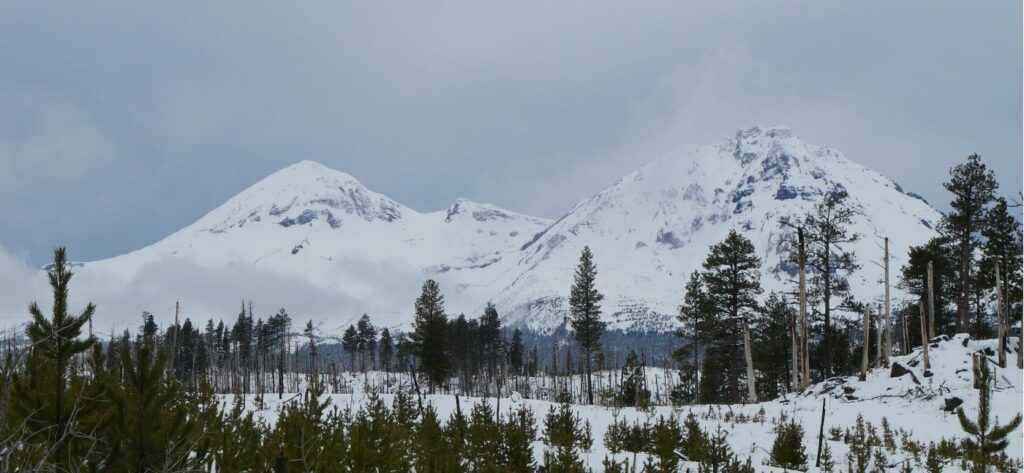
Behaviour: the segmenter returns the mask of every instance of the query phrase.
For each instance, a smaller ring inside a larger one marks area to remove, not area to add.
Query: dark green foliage
[[[811,304],[812,311],[822,317],[821,358],[820,364],[823,377],[827,378],[836,373],[833,368],[833,355],[832,311],[841,303],[849,305],[850,293],[846,277],[859,266],[855,262],[855,254],[849,250],[849,243],[859,240],[859,234],[848,230],[856,211],[847,204],[848,193],[840,189],[825,195],[822,201],[804,218],[803,227],[805,231],[807,244],[808,298],[821,304]],[[833,298],[840,299],[838,304]]]
[[[432,390],[446,382],[451,371],[451,362],[448,357],[447,336],[448,329],[447,316],[444,311],[444,299],[436,282],[431,279],[424,283],[421,294],[415,302],[415,308],[414,331],[411,337],[415,348],[415,352],[420,364],[420,369],[426,376]]]
[[[691,412],[687,417],[683,424],[683,441],[681,447],[681,453],[690,461],[699,462],[703,462],[708,451],[710,441],[705,431],[701,428],[696,416]]]
[[[54,260],[47,274],[53,297],[51,317],[46,317],[35,301],[28,306],[32,320],[26,327],[26,333],[33,348],[28,364],[29,368],[27,383],[20,383],[20,394],[17,398],[29,430],[35,438],[44,438],[51,455],[59,461],[65,460],[66,446],[76,434],[73,411],[80,406],[73,405],[71,389],[75,383],[68,377],[72,358],[89,350],[96,343],[94,338],[79,339],[83,328],[95,313],[96,307],[90,303],[78,314],[71,313],[68,305],[69,283],[73,276],[64,246],[54,249]]]
[[[388,328],[383,328],[379,340],[379,347],[381,368],[385,371],[390,372],[393,366],[394,352],[394,341]]]
[[[792,310],[778,293],[772,292],[767,298],[762,309],[753,319],[751,328],[753,340],[754,366],[759,376],[758,387],[763,399],[774,399],[787,392],[790,380],[789,366],[791,362],[791,342],[790,323],[794,315]]]
[[[1008,422],[1002,425],[991,419],[990,405],[991,391],[991,374],[985,362],[980,364],[980,368],[975,369],[975,376],[979,383],[979,403],[977,416],[975,420],[969,419],[962,407],[957,409],[957,416],[963,430],[969,436],[962,440],[961,446],[964,456],[972,465],[971,473],[984,473],[994,464],[997,456],[1006,449],[1008,442],[1007,436],[1019,427],[1023,419],[1019,413]]]
[[[372,324],[368,315],[364,313],[356,325],[357,334],[356,339],[357,349],[360,355],[360,367],[361,371],[365,372],[373,367],[377,341],[377,332],[376,327]]]
[[[466,442],[466,456],[470,470],[477,472],[494,472],[501,471],[502,459],[502,432],[493,408],[485,401],[481,401],[473,406],[467,431]]]
[[[143,344],[134,352],[125,349],[121,357],[124,364],[125,382],[111,386],[110,396],[112,403],[113,421],[105,431],[105,442],[109,449],[103,461],[111,470],[139,472],[157,471],[169,465],[186,470],[202,463],[206,458],[193,456],[193,444],[202,436],[202,427],[195,418],[189,416],[188,397],[179,387],[177,383],[164,381],[166,357],[163,353],[153,354],[153,347]]]
[[[350,325],[345,331],[342,337],[342,346],[345,352],[349,354],[350,358],[350,366],[353,371],[356,369],[356,365],[355,358],[357,353],[359,353],[359,347],[358,332],[354,325]]]
[[[935,306],[936,333],[953,333],[956,317],[948,308],[954,301],[958,289],[955,281],[957,264],[954,258],[955,249],[947,236],[941,235],[933,238],[923,245],[910,247],[907,262],[901,269],[900,286],[917,297],[909,308],[908,314],[913,316],[915,322],[911,326],[915,328],[919,326],[917,321],[918,313],[917,301],[924,301],[927,305],[927,268],[930,261],[933,266],[933,295]],[[911,336],[911,347],[919,344],[919,336]]]
[[[847,431],[844,437],[844,441],[848,444],[849,450],[846,459],[850,472],[863,473],[867,471],[874,456],[874,452],[881,444],[881,440],[872,426],[864,421],[863,416],[858,415],[853,428]]]
[[[803,470],[806,468],[807,458],[803,443],[804,430],[802,426],[794,421],[783,416],[775,426],[775,437],[771,451],[771,465],[786,469]]]
[[[833,473],[835,467],[835,463],[832,454],[831,449],[828,444],[828,442],[825,442],[822,449],[820,458],[818,462],[822,473]]]
[[[508,351],[509,362],[514,374],[522,374],[524,366],[524,348],[522,332],[518,327],[513,332]]]
[[[517,472],[532,471],[535,467],[536,463],[533,456],[533,443],[537,437],[536,420],[532,410],[524,406],[510,412],[508,418],[501,424],[502,440],[502,453],[501,460],[506,465],[509,472]]]
[[[1001,275],[1005,314],[1020,314],[1021,310],[1020,305],[1022,297],[1022,252],[1022,225],[1009,211],[1007,201],[1001,197],[994,200],[995,204],[987,211],[984,226],[981,231],[984,240],[983,249],[984,255],[979,268],[978,281],[982,288],[995,289],[995,282],[996,264],[998,264]]]
[[[376,393],[371,392],[365,405],[354,414],[348,429],[348,463],[350,471],[366,471],[374,469],[383,472],[396,472],[408,471],[410,463],[406,440],[401,436],[409,433],[408,428],[397,421],[396,417],[402,410],[390,410]]]
[[[452,449],[438,418],[437,412],[431,405],[424,410],[416,430],[413,446],[413,465],[416,472],[433,473],[439,473],[451,471],[458,471],[458,455]]]
[[[596,288],[596,280],[597,270],[589,247],[584,247],[580,257],[580,261],[576,270],[574,282],[571,289],[569,300],[571,315],[571,325],[574,332],[573,335],[583,353],[587,377],[588,403],[593,404],[592,369],[592,356],[600,350],[601,338],[604,328],[604,323],[600,320],[602,295]]]
[[[704,473],[714,473],[731,471],[735,471],[738,467],[737,462],[728,443],[726,434],[719,425],[716,429],[715,433],[709,436],[705,451],[699,464],[699,472]]]
[[[708,332],[705,338],[712,341],[705,351],[705,365],[711,364],[716,366],[724,383],[716,386],[709,383],[701,383],[701,399],[710,402],[739,402],[745,398],[741,393],[741,381],[754,382],[746,379],[745,362],[743,355],[743,323],[760,310],[757,299],[762,290],[760,283],[760,260],[757,256],[753,244],[732,229],[725,240],[712,246],[704,263],[701,278],[706,288],[710,306],[714,308],[714,319],[705,327]],[[709,373],[709,368],[705,366],[704,372]],[[709,392],[705,392],[705,387],[711,388]]]
[[[651,393],[645,386],[644,367],[635,351],[630,351],[621,370],[620,400],[619,401],[621,405],[626,406],[638,407],[642,408],[647,406],[650,400]]]
[[[568,396],[563,396],[560,405],[557,409],[552,405],[545,417],[543,433],[543,441],[548,447],[544,453],[544,464],[541,471],[552,473],[561,473],[584,472],[584,466],[579,453],[590,449],[592,442],[589,425],[581,421],[578,415],[573,413],[568,402]]]
[[[683,432],[676,417],[672,416],[667,418],[659,416],[657,420],[651,425],[647,449],[649,456],[644,466],[644,471],[654,473],[673,473],[678,471],[680,461],[678,456],[678,452],[683,442]]]
[[[979,155],[973,154],[968,157],[966,162],[954,166],[950,171],[950,180],[942,185],[954,196],[950,206],[952,210],[945,218],[940,228],[953,244],[955,248],[953,255],[956,262],[957,302],[958,317],[956,326],[958,331],[967,329],[969,325],[970,304],[975,282],[975,251],[980,245],[979,234],[985,224],[986,210],[993,198],[998,185],[992,172],[981,161]]]
[[[691,275],[686,285],[683,302],[678,309],[677,319],[682,327],[675,331],[676,336],[687,342],[682,346],[673,352],[673,357],[683,365],[683,369],[695,374],[701,366],[699,359],[702,345],[709,343],[712,339],[713,334],[711,329],[714,323],[715,310],[713,302],[709,296],[700,272],[695,270]],[[691,376],[683,389],[686,394],[680,397],[694,401],[699,397],[699,389],[696,376]]]

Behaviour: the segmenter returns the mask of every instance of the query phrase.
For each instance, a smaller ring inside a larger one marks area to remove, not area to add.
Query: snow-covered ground
[[[952,339],[935,341],[930,348],[931,376],[925,376],[919,349],[908,355],[894,357],[892,361],[906,368],[909,373],[893,378],[890,369],[873,369],[865,382],[859,382],[856,377],[834,379],[812,386],[805,392],[775,400],[751,405],[702,405],[675,407],[664,406],[643,410],[628,408],[616,410],[598,406],[573,405],[573,410],[592,425],[594,441],[592,450],[584,453],[585,462],[596,471],[603,471],[601,462],[609,453],[601,441],[610,424],[619,418],[632,423],[675,414],[681,419],[693,412],[704,428],[712,432],[719,426],[727,432],[731,448],[742,458],[751,457],[758,471],[772,471],[762,464],[768,458],[774,436],[773,421],[783,414],[799,422],[805,430],[804,443],[813,466],[823,400],[825,404],[825,436],[839,471],[845,471],[847,447],[842,441],[828,441],[830,427],[850,428],[860,415],[880,431],[883,418],[895,429],[908,431],[912,440],[924,443],[963,436],[955,414],[944,410],[947,399],[960,398],[970,418],[975,415],[979,392],[972,387],[971,355],[978,351],[995,353],[995,340],[972,341],[959,334]],[[989,357],[995,380],[992,399],[992,413],[1003,424],[1022,411],[1022,372],[1015,367],[1015,354],[1010,354],[1006,370],[995,367],[995,355]],[[527,399],[515,395],[503,398],[460,397],[461,408],[467,410],[476,402],[487,402],[496,407],[499,403],[502,413],[525,404],[534,411],[540,423],[552,402]],[[360,382],[355,382],[351,394],[326,394],[334,405],[357,408],[368,398]],[[424,395],[424,402],[434,405],[444,419],[456,409],[454,395]],[[257,417],[273,423],[282,402],[272,395],[267,395],[265,408],[256,412]],[[1022,459],[1022,432],[1018,430],[1012,434],[1007,452],[1011,458]],[[887,454],[889,465],[896,465],[907,458],[898,447],[896,454]],[[534,447],[539,460],[545,447],[540,441]],[[246,400],[247,408],[256,410],[250,395]],[[394,395],[382,394],[382,398],[389,404]],[[616,458],[627,459],[631,454],[619,453]],[[956,465],[948,465],[946,471],[958,471]],[[294,399],[294,395],[285,395],[283,403]],[[224,396],[224,402],[233,402],[233,396]],[[1016,347],[1015,338],[1010,345]]]

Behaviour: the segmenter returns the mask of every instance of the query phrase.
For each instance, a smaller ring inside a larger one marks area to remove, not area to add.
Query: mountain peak
[[[782,125],[768,126],[755,125],[745,128],[740,128],[736,133],[736,138],[744,140],[754,138],[783,139],[795,137],[795,135],[789,127]]]
[[[464,215],[468,216],[477,221],[482,222],[493,220],[524,219],[543,223],[545,220],[523,215],[503,209],[492,204],[477,202],[466,198],[460,197],[445,211],[445,221],[450,223],[457,218]]]

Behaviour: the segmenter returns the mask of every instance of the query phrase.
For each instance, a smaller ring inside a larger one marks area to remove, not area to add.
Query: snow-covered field
[[[893,430],[902,429],[909,432],[912,440],[924,443],[963,436],[955,414],[944,410],[947,399],[960,398],[970,418],[974,417],[978,402],[978,391],[974,389],[970,355],[979,351],[995,350],[995,340],[972,341],[959,334],[952,339],[935,342],[929,352],[932,376],[926,378],[919,349],[908,355],[894,357],[892,361],[906,368],[910,372],[893,379],[890,369],[875,369],[870,372],[865,382],[859,382],[856,377],[829,380],[811,387],[803,393],[753,405],[700,405],[676,407],[664,406],[643,410],[625,408],[618,410],[597,406],[574,405],[573,410],[593,427],[593,448],[584,454],[585,462],[596,471],[603,471],[601,460],[610,455],[601,440],[614,420],[641,421],[674,414],[683,419],[692,411],[705,429],[712,432],[719,426],[726,431],[732,449],[742,458],[751,457],[758,471],[773,471],[762,464],[769,454],[774,436],[773,421],[783,414],[801,423],[805,431],[804,442],[812,466],[814,461],[823,399],[825,404],[825,436],[839,471],[845,471],[846,445],[841,441],[828,440],[830,427],[851,428],[859,415],[881,431],[882,419],[886,418]],[[1010,354],[1007,369],[995,367],[995,355],[989,357],[995,380],[992,399],[992,413],[1002,424],[1022,412],[1022,372],[1015,367],[1015,354]],[[514,394],[503,398],[460,397],[461,408],[466,411],[476,402],[488,402],[504,411],[524,405],[532,409],[541,423],[545,413],[554,403],[528,399]],[[334,406],[357,408],[368,398],[360,383],[354,383],[350,394],[327,394]],[[424,395],[424,402],[434,405],[443,419],[456,410],[456,398],[451,395]],[[267,395],[264,409],[256,411],[256,415],[268,422],[274,422],[282,402],[272,395]],[[1019,429],[1012,434],[1007,452],[1011,458],[1022,459],[1022,437]],[[898,448],[896,454],[886,454],[894,472],[907,455]],[[543,442],[537,442],[534,448],[539,461],[544,450]],[[246,400],[247,408],[256,410],[250,395]],[[624,459],[633,455],[620,452],[616,458]],[[382,398],[389,403],[394,395],[382,394]],[[958,471],[956,465],[949,465],[945,471]],[[233,396],[224,396],[224,402],[233,402]],[[296,396],[285,395],[283,403]],[[1009,346],[1018,346],[1014,338]]]

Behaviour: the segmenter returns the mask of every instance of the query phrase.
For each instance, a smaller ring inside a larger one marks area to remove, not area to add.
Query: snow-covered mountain
[[[105,287],[137,288],[156,273],[160,264],[177,263],[173,288],[161,288],[189,305],[190,291],[208,291],[224,282],[226,303],[234,307],[233,297],[260,300],[263,286],[230,285],[225,281],[251,273],[270,274],[288,283],[316,287],[316,291],[281,291],[264,304],[290,307],[294,299],[338,296],[300,316],[328,320],[328,327],[341,326],[366,311],[383,324],[404,325],[412,320],[412,302],[424,278],[436,278],[447,296],[449,311],[476,315],[487,301],[493,301],[508,322],[545,330],[561,323],[567,312],[567,297],[575,264],[584,244],[594,250],[606,317],[620,328],[669,328],[688,274],[699,266],[709,248],[734,227],[753,240],[763,257],[766,289],[782,289],[790,278],[778,247],[783,231],[778,222],[781,217],[804,215],[824,193],[845,188],[859,213],[854,227],[864,238],[853,246],[863,265],[850,282],[859,298],[878,297],[881,270],[867,261],[881,259],[881,236],[890,236],[895,269],[904,261],[906,248],[929,239],[940,212],[878,173],[850,161],[837,151],[805,143],[788,129],[755,127],[741,130],[724,142],[661,158],[620,179],[613,186],[580,203],[555,222],[461,199],[445,210],[421,213],[366,188],[352,176],[305,160],[268,176],[184,229],[149,247],[118,257],[86,264],[79,272],[102,280]],[[202,277],[203,272],[218,274],[214,279]],[[210,314],[221,309],[202,307]]]
[[[785,127],[755,127],[740,130],[729,140],[661,158],[620,179],[611,187],[581,203],[521,249],[514,279],[500,291],[495,303],[506,308],[507,318],[541,328],[559,323],[567,313],[567,295],[580,252],[585,244],[593,250],[598,269],[598,289],[605,294],[604,310],[615,326],[661,328],[669,325],[682,296],[683,285],[692,271],[699,268],[710,246],[724,239],[732,228],[753,241],[763,261],[764,289],[793,291],[794,268],[786,263],[779,247],[786,230],[779,225],[781,217],[802,217],[826,194],[844,188],[850,195],[848,202],[858,212],[851,229],[861,235],[861,240],[849,246],[857,255],[862,268],[849,279],[855,295],[868,300],[880,297],[882,270],[870,261],[882,262],[882,237],[889,236],[894,269],[904,264],[907,247],[928,241],[941,214],[920,198],[904,191],[894,181],[851,161],[833,149],[810,145]]]

